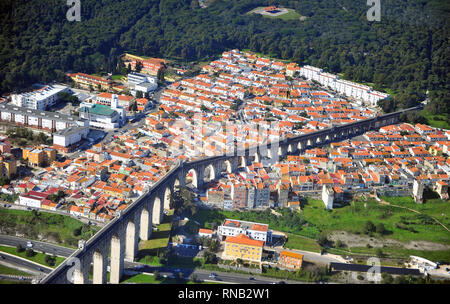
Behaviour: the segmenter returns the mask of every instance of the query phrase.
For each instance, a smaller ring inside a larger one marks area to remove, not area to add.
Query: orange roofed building
[[[237,236],[230,236],[226,237],[225,244],[225,249],[223,255],[224,259],[240,259],[249,261],[254,262],[261,262],[262,254],[264,243],[263,241],[255,240],[251,239],[248,235],[241,234]]]
[[[278,263],[280,267],[296,270],[302,267],[303,255],[294,252],[283,250],[280,254],[279,258]]]

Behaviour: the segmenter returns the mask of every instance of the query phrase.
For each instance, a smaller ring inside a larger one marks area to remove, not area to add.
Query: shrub
[[[382,278],[381,283],[384,284],[392,284],[394,280],[393,279],[392,275],[391,275],[387,273],[382,273],[381,276]]]
[[[19,253],[24,251],[25,249],[21,246],[23,245],[18,244],[16,247],[16,251]]]
[[[384,234],[386,233],[386,230],[383,224],[381,223],[380,223],[376,225],[376,232],[383,235]]]
[[[76,237],[81,235],[82,228],[81,226],[79,227],[74,229],[73,231],[73,235]]]
[[[364,229],[364,233],[369,234],[372,232],[374,232],[376,228],[374,224],[370,221],[367,221],[365,224]]]
[[[28,248],[25,253],[27,257],[33,257],[35,254],[34,250],[30,248]]]
[[[379,248],[378,247],[375,251],[375,253],[377,256],[378,257],[383,257],[383,253],[381,249]]]
[[[327,235],[319,234],[317,238],[317,242],[321,247],[322,245],[322,247],[327,245],[329,241],[328,240],[326,236]]]
[[[158,270],[155,270],[153,273],[155,280],[160,280],[161,278],[161,276]]]
[[[46,265],[53,266],[56,264],[56,257],[54,256],[46,255],[45,258],[45,262],[48,264]]]

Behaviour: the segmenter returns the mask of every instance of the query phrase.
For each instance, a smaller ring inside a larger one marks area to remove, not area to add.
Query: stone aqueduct
[[[232,155],[224,155],[209,157],[194,161],[179,163],[119,215],[105,226],[86,242],[80,244],[78,249],[70,257],[39,282],[41,284],[64,283],[72,283],[79,284],[90,283],[89,274],[93,263],[93,283],[102,284],[107,283],[107,271],[109,265],[110,277],[110,283],[119,283],[123,273],[124,261],[133,261],[137,253],[139,240],[149,240],[152,232],[152,224],[158,224],[163,220],[164,210],[169,208],[170,195],[177,185],[185,185],[187,173],[192,172],[192,184],[197,187],[201,187],[204,182],[205,172],[209,172],[209,179],[217,179],[223,171],[232,172],[254,160],[258,161],[272,159],[276,152],[280,157],[291,153],[302,152],[309,148],[322,146],[334,142],[344,140],[387,125],[398,123],[400,114],[420,108],[416,107],[365,120],[320,130],[315,132],[285,139],[275,143],[269,143],[263,147],[253,147],[238,151]]]

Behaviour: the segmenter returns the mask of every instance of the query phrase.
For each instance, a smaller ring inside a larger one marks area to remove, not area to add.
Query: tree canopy
[[[192,0],[112,0],[108,1],[82,0],[81,22],[70,22],[66,20],[67,5],[65,1],[55,0],[2,0],[0,4],[0,93],[22,90],[34,82],[47,82],[53,80],[64,80],[68,71],[91,73],[108,72],[115,73],[124,67],[118,64],[120,54],[127,52],[147,56],[162,57],[183,62],[215,59],[223,51],[235,48],[248,49],[274,57],[317,66],[350,80],[372,84],[378,90],[391,89],[395,94],[386,110],[390,110],[414,105],[425,99],[427,89],[431,102],[430,109],[434,111],[448,111],[449,89],[449,14],[450,2],[442,0],[400,0],[382,2],[381,22],[367,22],[366,13],[369,8],[364,1],[342,0],[303,1],[281,0],[216,0],[203,9],[198,8]],[[286,20],[247,13],[256,7],[277,4],[293,9],[306,18],[301,20]]]

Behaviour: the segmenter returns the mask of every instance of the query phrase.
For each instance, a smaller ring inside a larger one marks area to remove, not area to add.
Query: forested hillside
[[[343,78],[373,84],[376,89],[390,88],[396,95],[382,106],[386,111],[414,105],[425,98],[425,93],[428,89],[433,103],[428,108],[430,112],[448,113],[450,104],[448,75],[450,67],[449,50],[449,22],[450,2],[443,0],[382,0],[381,22],[368,22],[366,16],[368,8],[365,0],[304,0],[298,1],[216,0],[205,9],[198,8],[198,0],[81,0],[81,22],[67,22],[66,17],[67,6],[65,0],[1,0],[0,5],[0,92],[6,92],[21,89],[34,82],[61,79],[67,70],[87,72],[114,71],[118,56],[125,51],[142,55],[163,57],[183,61],[210,60],[225,50],[235,48],[248,49],[284,59],[294,60],[301,64],[309,64],[321,67],[333,73],[342,73]],[[277,4],[294,9],[308,19],[286,21],[246,13],[256,7],[271,4]]]

